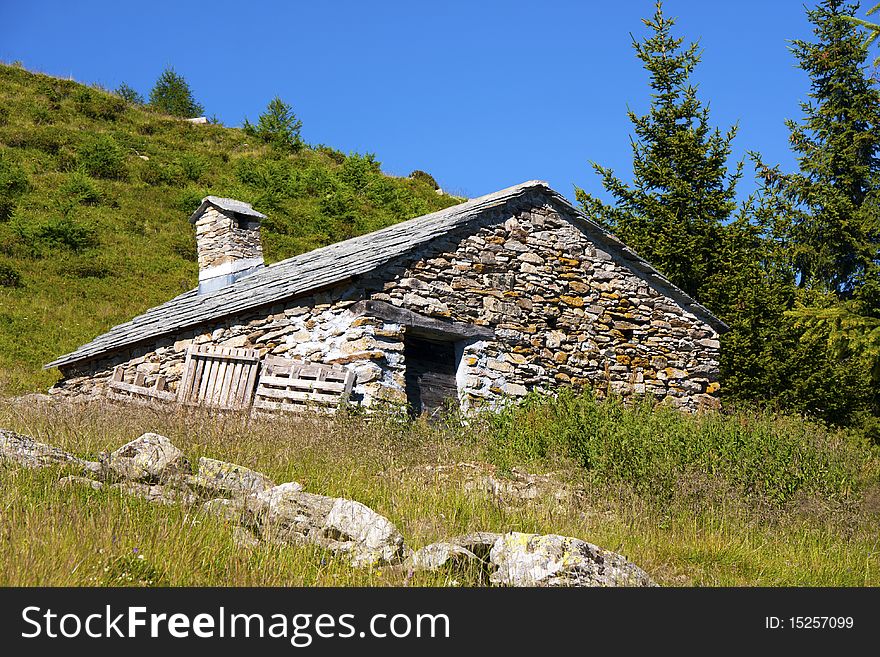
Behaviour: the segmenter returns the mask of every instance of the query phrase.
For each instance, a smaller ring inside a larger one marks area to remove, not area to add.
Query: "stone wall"
[[[256,218],[242,216],[245,225],[240,225],[237,219],[230,213],[226,213],[214,206],[208,206],[195,222],[195,228],[198,247],[198,263],[200,271],[233,262],[237,260],[256,259],[262,260],[262,248],[260,240],[259,223]]]
[[[386,265],[354,283],[206,326],[75,369],[64,370],[65,379],[51,391],[59,395],[101,394],[114,365],[125,364],[127,381],[139,370],[151,378],[162,373],[174,389],[182,371],[186,348],[192,343],[255,348],[267,354],[345,365],[357,372],[354,400],[370,407],[381,401],[405,403],[404,327],[375,317],[357,316],[349,310],[359,299],[382,301],[431,317],[493,327],[496,339],[464,341],[458,344],[459,362],[457,380],[465,409],[562,385],[591,386],[600,394],[645,395],[691,410],[717,406],[718,333],[657,290],[612,255],[599,249],[560,212],[535,198],[517,208],[506,207],[487,214],[465,228],[429,243],[420,250]]]

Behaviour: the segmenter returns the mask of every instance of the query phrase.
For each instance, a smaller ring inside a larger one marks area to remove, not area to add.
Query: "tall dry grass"
[[[195,463],[200,456],[219,458],[264,472],[277,482],[298,481],[310,492],[357,499],[393,520],[412,548],[470,531],[520,531],[572,535],[625,554],[665,585],[803,585],[856,586],[880,584],[876,452],[856,439],[792,419],[748,416],[693,417],[635,408],[615,408],[583,399],[560,401],[578,408],[527,404],[500,415],[438,425],[405,421],[393,415],[370,417],[249,419],[241,415],[157,410],[98,404],[48,405],[0,404],[0,425],[92,459],[149,430],[167,435]],[[473,585],[481,583],[476,572],[407,573],[404,568],[351,569],[345,559],[312,547],[274,546],[238,547],[231,526],[194,508],[159,506],[109,490],[59,488],[55,484],[63,469],[33,471],[0,464],[0,585],[209,585],[283,586],[302,585]],[[516,466],[534,473],[551,473],[567,497],[523,500],[490,492],[467,473],[487,473],[501,480]],[[780,497],[776,491],[792,488],[749,484],[787,470],[782,459],[752,460],[750,476],[737,478],[744,454],[765,444],[774,431],[800,464],[787,479],[804,483]],[[674,450],[689,436],[695,444],[734,451],[728,461],[693,456],[704,448]],[[836,473],[820,486],[801,481],[799,474],[823,463]],[[582,443],[593,440],[589,453],[603,455],[604,462],[584,460]],[[438,470],[426,467],[464,462],[476,466]]]

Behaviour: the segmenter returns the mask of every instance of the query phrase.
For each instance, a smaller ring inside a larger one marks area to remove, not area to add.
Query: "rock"
[[[335,498],[303,492],[301,485],[291,481],[259,493],[255,499],[264,506],[262,521],[264,535],[271,540],[297,544],[305,542],[315,544],[333,551],[348,553],[354,566],[376,565],[382,563],[397,563],[401,561],[405,550],[403,539],[393,524],[387,519],[361,503],[343,498]]]
[[[126,481],[110,485],[111,489],[120,491],[127,494],[139,497],[151,502],[156,502],[167,505],[186,504],[190,505],[196,502],[197,498],[188,491],[173,487],[134,481]]]
[[[105,462],[106,467],[115,475],[124,479],[135,481],[154,482],[161,481],[191,472],[191,466],[181,451],[164,436],[154,433],[146,433],[124,445],[109,455]]]
[[[450,538],[446,542],[466,549],[472,553],[478,558],[484,561],[488,561],[491,549],[502,535],[502,534],[491,532],[476,532],[466,535]]]
[[[202,506],[202,510],[206,513],[218,516],[227,521],[256,529],[261,528],[261,521],[266,509],[266,505],[255,497],[251,496],[244,496],[231,499],[227,498],[216,498],[205,502]]]
[[[324,523],[325,532],[332,537],[338,534],[343,542],[351,543],[352,559],[353,565],[372,565],[380,563],[392,563],[399,562],[404,550],[404,541],[394,524],[362,503],[337,497]]]
[[[466,548],[449,542],[441,542],[428,545],[413,553],[407,560],[407,566],[414,571],[435,570],[448,565],[456,567],[471,564],[480,560],[475,554]]]
[[[5,430],[0,429],[0,462],[7,461],[12,462],[27,468],[42,468],[57,465],[72,465],[80,467],[87,472],[97,472],[101,469],[99,464],[82,459],[56,447],[41,443],[28,436]]]
[[[510,532],[499,537],[491,549],[489,559],[495,570],[489,577],[492,584],[506,586],[565,586],[588,587],[611,586],[657,586],[646,573],[623,556],[578,539],[554,534],[544,535]]]
[[[200,457],[197,474],[187,478],[187,484],[194,488],[210,492],[235,495],[252,495],[270,489],[276,485],[265,475],[238,465],[204,457]]]
[[[97,490],[103,488],[103,483],[86,477],[70,475],[59,479],[58,484],[61,487],[66,487],[85,486]]]

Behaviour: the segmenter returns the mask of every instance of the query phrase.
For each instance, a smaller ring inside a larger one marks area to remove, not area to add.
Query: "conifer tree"
[[[701,289],[714,268],[713,262],[721,247],[723,226],[736,209],[735,188],[741,174],[742,162],[731,172],[727,167],[736,126],[724,133],[710,127],[708,107],[701,103],[690,77],[700,60],[697,43],[682,48],[684,39],[672,37],[675,21],[663,15],[661,2],[657,2],[653,17],[642,21],[653,33],[641,43],[633,39],[633,46],[645,69],[649,72],[652,104],[644,117],[628,111],[636,135],[631,140],[633,156],[633,179],[630,185],[616,176],[612,170],[593,163],[605,189],[614,198],[614,205],[609,205],[576,187],[576,196],[586,214],[613,231],[628,245],[653,264],[675,284],[702,301]]]
[[[280,150],[297,151],[304,147],[300,134],[302,123],[295,115],[291,106],[283,101],[280,97],[276,96],[267,106],[266,111],[260,116],[256,127],[245,120],[243,128],[247,133],[258,138]]]
[[[195,99],[186,80],[175,72],[173,68],[169,66],[160,76],[150,93],[149,102],[150,106],[164,113],[185,118],[190,118],[202,114],[204,108]]]
[[[801,104],[804,115],[802,122],[788,121],[791,146],[798,159],[799,171],[782,175],[777,168],[766,170],[767,190],[780,196],[789,206],[791,224],[787,237],[800,286],[828,290],[843,298],[850,298],[877,276],[880,261],[880,94],[866,71],[867,48],[856,26],[842,19],[859,7],[840,0],[823,0],[815,9],[806,11],[818,41],[794,40],[791,48],[801,68],[811,77],[810,100]]]

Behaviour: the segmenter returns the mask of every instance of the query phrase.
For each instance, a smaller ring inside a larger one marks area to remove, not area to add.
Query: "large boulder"
[[[383,563],[398,563],[404,552],[404,540],[392,522],[360,502],[342,498],[337,498],[324,521],[324,533],[326,537],[336,542],[335,547],[352,553],[352,564],[356,566],[373,565]]]
[[[109,475],[126,480],[156,483],[181,477],[191,472],[191,466],[181,450],[174,446],[168,438],[156,433],[146,433],[119,448],[106,457],[103,464]]]
[[[542,535],[510,532],[497,539],[490,552],[490,562],[496,568],[489,578],[492,584],[506,586],[565,586],[588,587],[611,586],[657,586],[643,570],[620,555],[578,539],[554,534]]]
[[[255,495],[276,486],[269,478],[260,473],[238,465],[204,457],[200,457],[197,474],[187,478],[187,483],[193,488],[205,492],[235,496],[246,495]]]
[[[318,545],[332,551],[350,554],[352,565],[362,566],[401,562],[405,549],[403,539],[393,523],[368,507],[356,501],[313,494],[304,492],[297,482],[289,482],[259,493],[255,498],[262,508],[257,514],[261,519],[264,538],[280,542],[296,544],[308,543]]]
[[[43,468],[58,465],[73,465],[81,468],[86,472],[96,472],[100,470],[100,465],[80,458],[56,447],[39,442],[28,436],[6,430],[0,429],[0,462],[11,462],[27,468]]]

